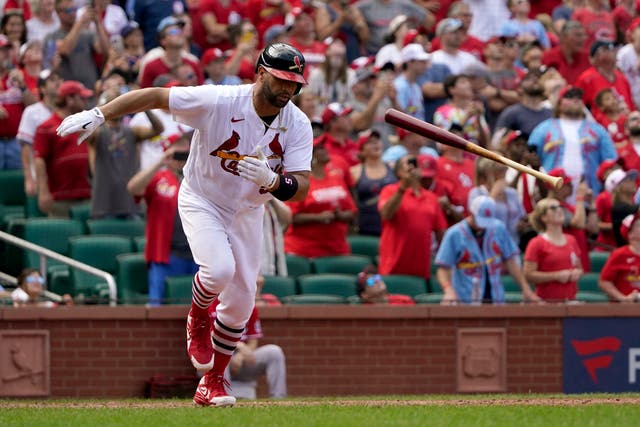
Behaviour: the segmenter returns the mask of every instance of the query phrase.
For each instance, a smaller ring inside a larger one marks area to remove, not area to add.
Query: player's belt
[[[221,151],[217,151],[214,155],[223,159],[239,161],[245,158],[245,157],[249,157],[258,158],[255,156],[245,155],[241,155],[236,153],[232,153]],[[267,159],[276,159],[280,158],[280,156],[273,154],[269,156],[268,155]]]

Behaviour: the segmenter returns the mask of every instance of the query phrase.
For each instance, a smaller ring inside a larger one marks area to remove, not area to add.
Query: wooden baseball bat
[[[418,119],[398,110],[392,108],[385,111],[385,121],[388,123],[414,133],[424,136],[433,140],[489,159],[498,162],[522,172],[526,173],[549,184],[554,188],[559,189],[563,184],[563,179],[560,177],[554,177],[542,172],[516,162],[500,154],[482,147],[446,130],[440,128],[434,125]]]

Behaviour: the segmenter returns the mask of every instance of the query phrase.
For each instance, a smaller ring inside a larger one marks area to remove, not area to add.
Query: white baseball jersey
[[[310,122],[306,115],[291,102],[287,103],[266,131],[265,126],[253,107],[252,98],[254,85],[222,86],[209,85],[190,87],[171,87],[169,105],[175,120],[195,128],[188,159],[184,171],[184,179],[190,188],[223,209],[236,212],[263,204],[272,197],[270,193],[238,175],[237,163],[243,156],[254,155],[258,146],[262,148],[271,168],[278,173],[286,172],[310,171],[313,137]]]
[[[50,117],[53,113],[43,101],[40,101],[25,108],[21,118],[17,135],[17,139],[32,146],[37,127]]]

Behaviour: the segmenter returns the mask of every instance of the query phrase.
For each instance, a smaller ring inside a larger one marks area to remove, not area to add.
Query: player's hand
[[[66,117],[57,129],[57,134],[60,136],[66,136],[73,133],[81,132],[78,138],[78,144],[82,143],[95,129],[105,122],[105,118],[100,109],[96,107],[91,110],[86,110]]]
[[[276,183],[278,176],[268,165],[266,157],[259,145],[256,151],[257,158],[247,156],[238,162],[237,170],[241,177],[269,190],[272,190]]]

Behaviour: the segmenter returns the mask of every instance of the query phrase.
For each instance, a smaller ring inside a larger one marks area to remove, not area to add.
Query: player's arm
[[[302,171],[300,172],[293,172],[287,175],[295,177],[297,181],[297,189],[294,195],[286,201],[302,201],[306,198],[309,188],[309,179],[310,171]],[[280,181],[284,175],[278,175],[278,185],[277,189],[279,189],[282,184]],[[275,190],[271,192],[274,193]]]
[[[131,114],[153,109],[169,110],[169,95],[170,89],[166,88],[146,88],[132,91],[118,97],[103,106],[80,112],[67,117],[63,121],[57,130],[58,135],[63,136],[78,132],[81,132],[78,138],[78,143],[83,141],[99,126],[106,120],[114,119],[126,114]]]

